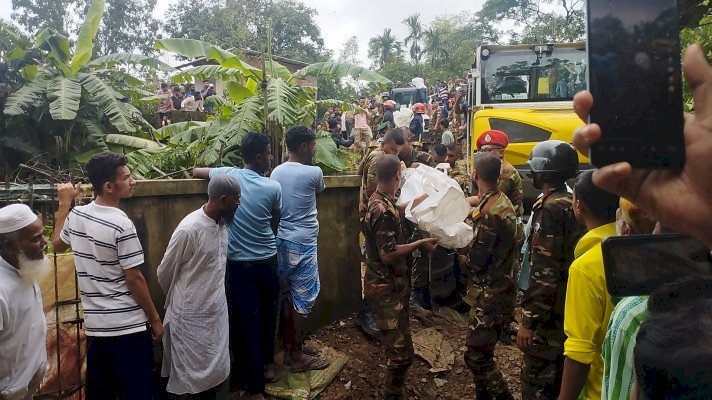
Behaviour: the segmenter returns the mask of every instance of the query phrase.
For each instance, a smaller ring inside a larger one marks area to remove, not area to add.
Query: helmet
[[[383,104],[385,109],[393,110],[395,108],[395,104],[396,104],[394,101],[389,99],[390,100],[386,100]]]
[[[417,114],[421,114],[425,113],[425,105],[422,103],[415,103],[412,107],[412,109],[413,113]]]
[[[532,173],[544,172],[560,174],[564,179],[568,179],[576,175],[578,168],[578,156],[576,150],[569,144],[565,142],[557,140],[548,140],[539,143],[533,148],[529,159],[528,164]]]
[[[384,92],[383,93],[382,92],[380,96],[381,98],[388,97],[386,98],[390,99],[390,93],[388,92]]]

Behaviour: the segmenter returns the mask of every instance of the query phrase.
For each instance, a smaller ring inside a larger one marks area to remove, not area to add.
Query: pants
[[[456,255],[454,251],[438,246],[434,252],[429,257],[429,265],[431,280],[431,293],[434,299],[443,300],[448,298],[456,291],[456,273],[455,269]]]
[[[414,356],[413,344],[409,325],[408,298],[407,296],[401,300],[402,308],[395,313],[393,309],[385,310],[383,306],[379,306],[377,300],[369,301],[377,324],[384,336],[384,344],[386,348],[386,355],[388,359],[384,393],[384,398],[401,398],[403,395],[408,368],[412,365]],[[392,329],[384,329],[384,328],[393,326],[392,321],[385,321],[385,319],[391,319],[393,315],[396,315],[396,326]]]
[[[111,337],[105,337],[87,336],[87,361],[86,400],[104,400],[109,399],[130,400],[149,400],[154,399],[154,364],[152,338],[149,331]]]
[[[231,386],[245,384],[250,393],[263,393],[265,385],[264,367],[274,362],[274,348],[279,288],[276,255],[265,260],[249,261],[228,261],[227,276],[227,293],[230,309],[230,344],[233,356],[231,367]]]
[[[524,400],[557,398],[559,394],[563,373],[564,357],[562,348],[544,346],[535,344],[532,348],[524,352],[523,359],[523,366],[521,374],[522,396]]]
[[[365,154],[373,138],[373,136],[370,128],[354,128],[353,130],[355,149],[358,154]]]
[[[496,344],[505,330],[501,323],[491,325],[485,324],[475,316],[471,318],[468,337],[466,341],[467,349],[464,355],[465,363],[473,374],[476,385],[479,392],[487,393],[494,397],[509,393],[509,389],[500,370],[494,361],[494,352]],[[474,310],[470,314],[477,314]]]
[[[415,102],[417,103],[421,103],[426,104],[427,102],[427,88],[419,88],[421,89],[416,89],[415,98]]]

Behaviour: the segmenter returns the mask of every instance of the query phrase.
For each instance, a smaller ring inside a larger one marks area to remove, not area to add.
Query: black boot
[[[430,289],[429,285],[422,288],[421,297],[421,305],[422,305],[424,309],[433,311],[432,310],[432,306]]]
[[[366,309],[357,313],[357,321],[364,332],[370,337],[378,341],[383,341],[383,335],[376,325],[374,318],[370,310]]]
[[[492,400],[494,399],[491,394],[487,390],[484,384],[480,383],[478,383],[477,382],[475,391],[476,393],[476,400]]]

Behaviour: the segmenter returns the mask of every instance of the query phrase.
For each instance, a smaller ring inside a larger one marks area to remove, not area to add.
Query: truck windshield
[[[575,93],[587,88],[586,80],[587,58],[585,49],[565,48],[554,48],[550,55],[545,53],[538,55],[532,50],[527,49],[519,50],[507,50],[491,51],[488,59],[480,61],[481,85],[481,100],[482,104],[553,101],[563,101],[572,100]]]

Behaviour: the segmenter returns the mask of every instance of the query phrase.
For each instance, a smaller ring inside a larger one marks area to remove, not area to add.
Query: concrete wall
[[[359,226],[358,217],[358,199],[360,176],[329,176],[325,178],[327,188],[318,198],[317,203],[320,231],[318,239],[318,256],[321,284],[321,291],[309,325],[314,329],[346,316],[358,310],[361,300],[360,273],[360,251],[358,243]],[[157,181],[138,181],[133,198],[122,201],[121,207],[134,222],[146,254],[146,264],[144,271],[153,299],[162,314],[165,297],[157,283],[156,272],[173,231],[182,218],[202,205],[206,200],[207,180],[161,180]]]

